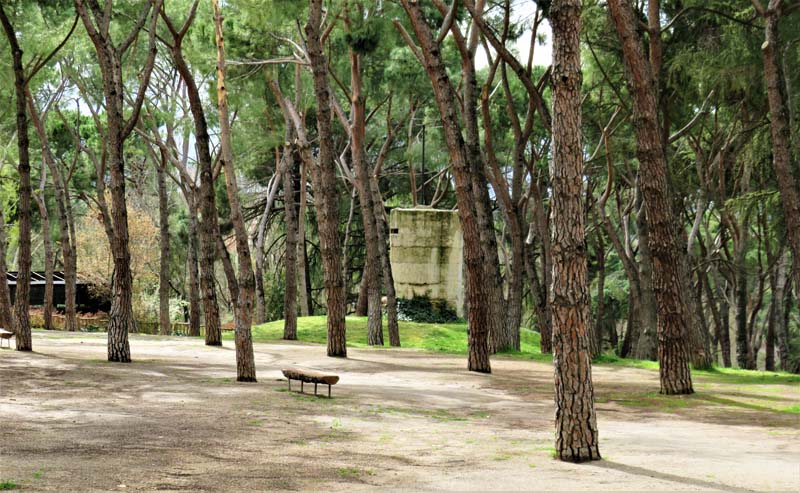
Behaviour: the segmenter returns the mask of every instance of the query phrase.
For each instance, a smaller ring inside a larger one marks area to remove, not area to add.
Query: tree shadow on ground
[[[727,484],[708,481],[667,473],[657,471],[650,469],[604,460],[600,461],[588,463],[589,466],[607,469],[610,469],[628,474],[642,476],[660,480],[673,482],[685,485],[709,489],[734,492],[749,493],[755,491],[749,489],[733,486]]]

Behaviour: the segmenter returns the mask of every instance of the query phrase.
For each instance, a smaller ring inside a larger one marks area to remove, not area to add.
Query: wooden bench
[[[15,336],[14,332],[11,332],[4,329],[0,328],[0,347],[2,347],[2,340],[7,340],[9,350],[11,347],[11,341],[10,343],[11,338]]]
[[[287,368],[282,370],[283,375],[287,378],[290,392],[291,390],[291,380],[299,380],[301,383],[301,387],[300,392],[303,393],[303,383],[314,383],[314,395],[317,395],[317,388],[318,384],[328,385],[328,398],[331,398],[331,386],[339,382],[339,376],[331,374],[328,374],[313,370],[297,368]]]

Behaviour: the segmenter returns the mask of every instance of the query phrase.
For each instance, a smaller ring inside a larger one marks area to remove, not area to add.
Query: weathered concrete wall
[[[445,300],[456,312],[459,317],[464,317],[465,288],[463,253],[463,239],[457,211],[418,208],[420,209],[392,209],[390,216],[390,259],[392,266],[397,297],[409,299],[415,296],[427,296],[433,299]]]

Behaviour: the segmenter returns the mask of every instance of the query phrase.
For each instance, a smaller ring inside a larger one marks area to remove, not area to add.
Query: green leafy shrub
[[[431,299],[427,296],[415,296],[411,299],[398,298],[398,319],[405,321],[410,321],[424,323],[442,323],[455,322],[459,320],[455,310],[451,308],[445,300]]]

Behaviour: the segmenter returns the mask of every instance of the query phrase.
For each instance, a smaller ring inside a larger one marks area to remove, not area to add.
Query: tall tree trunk
[[[1,206],[0,208],[0,327],[14,331],[14,325],[12,311],[12,307],[7,279],[7,239],[5,217]],[[1,170],[3,165],[0,165]]]
[[[74,221],[72,217],[72,207],[69,201],[69,192],[65,183],[66,179],[64,173],[57,164],[49,146],[49,140],[44,125],[39,116],[29,89],[26,87],[28,108],[31,119],[40,141],[43,160],[52,177],[51,181],[54,189],[54,196],[57,209],[61,251],[64,265],[65,297],[65,329],[69,331],[77,331],[76,296],[76,263],[74,239]],[[49,217],[46,211],[43,188],[46,172],[43,167],[42,173],[43,180],[40,186],[40,196],[37,200],[43,220],[43,229],[49,230]],[[49,328],[51,324],[48,320],[47,309],[45,307],[45,327]],[[50,259],[54,257],[51,246],[46,258]],[[73,169],[68,169],[66,175],[71,176]],[[44,240],[49,242],[49,234]],[[52,295],[50,303],[52,314]],[[50,262],[51,270],[55,266]],[[46,260],[46,271],[49,264]],[[46,244],[44,249],[48,252]]]
[[[331,121],[331,108],[327,61],[321,44],[322,0],[309,0],[309,18],[305,27],[307,49],[310,60],[313,77],[314,92],[317,104],[317,128],[319,144],[318,168],[312,170],[312,178],[315,194],[321,254],[323,263],[327,301],[327,355],[334,357],[346,357],[346,328],[345,321],[347,294],[342,276],[341,253],[342,249],[339,234],[338,204],[339,194],[337,190],[334,159],[332,146],[333,132]]]
[[[16,350],[21,351],[32,351],[32,341],[29,314],[29,297],[31,277],[31,205],[32,190],[29,150],[28,119],[26,111],[26,75],[22,59],[23,53],[17,41],[15,30],[6,16],[4,9],[0,6],[0,18],[11,48],[14,79],[16,114],[16,124],[18,155],[19,199],[17,208],[18,218],[18,272],[16,282],[14,309],[15,316]]]
[[[128,331],[137,331],[132,306],[132,279],[126,197],[126,183],[124,153],[124,142],[135,126],[154,64],[156,52],[156,24],[163,0],[148,0],[130,33],[116,47],[110,33],[111,15],[97,16],[87,8],[83,0],[75,0],[76,9],[94,46],[101,71],[106,118],[105,141],[106,168],[110,176],[111,214],[111,251],[113,262],[112,300],[108,328],[108,360],[114,362],[127,362],[131,361],[128,337]],[[129,121],[125,119],[124,108],[126,101],[122,64],[123,57],[150,17],[146,62],[140,76],[140,86],[135,97]]]
[[[167,15],[161,14],[173,37],[171,52],[173,62],[186,86],[186,93],[194,124],[194,133],[200,179],[199,191],[195,195],[195,206],[199,209],[200,215],[198,232],[199,244],[199,262],[201,295],[205,322],[205,344],[211,346],[222,346],[221,325],[214,270],[214,266],[217,255],[217,243],[220,236],[215,194],[213,162],[210,151],[210,141],[203,103],[191,69],[182,54],[182,40],[195,15],[193,10],[180,31],[176,30]]]
[[[776,330],[777,334],[778,352],[781,370],[786,371],[790,371],[791,364],[790,360],[789,337],[789,330],[788,318],[791,310],[792,298],[790,294],[792,280],[787,279],[787,270],[791,268],[791,261],[787,252],[779,259],[776,268],[776,291],[773,292],[773,299],[778,298],[778,322]]]
[[[298,302],[300,306],[300,315],[306,317],[313,314],[311,289],[306,246],[305,226],[307,202],[307,182],[308,178],[307,165],[304,160],[301,165],[299,184],[300,196],[298,218],[298,276]]]
[[[653,283],[653,260],[650,245],[650,235],[648,221],[646,214],[646,208],[642,199],[641,189],[637,186],[637,198],[640,202],[636,217],[637,232],[639,252],[640,305],[638,311],[640,316],[639,329],[635,357],[638,359],[657,360],[657,330],[658,324],[657,307]]]
[[[605,307],[604,300],[604,292],[606,272],[605,265],[605,247],[602,236],[602,233],[598,232],[596,239],[596,245],[595,252],[597,260],[597,272],[598,286],[597,284],[596,310],[593,336],[595,340],[593,351],[593,356],[597,356],[601,354],[603,350],[603,336],[602,331],[604,324],[604,311]]]
[[[755,369],[755,364],[749,343],[748,324],[748,305],[749,301],[748,280],[748,273],[745,264],[744,256],[746,252],[746,227],[742,227],[742,236],[735,255],[735,313],[736,335],[736,358],[738,366],[745,369]]]
[[[266,322],[265,304],[264,279],[264,246],[266,238],[266,231],[273,204],[279,187],[282,183],[282,173],[284,172],[280,153],[276,148],[276,173],[269,185],[267,199],[265,207],[259,222],[255,247],[256,255],[255,267],[256,289],[256,316],[255,323],[260,324]],[[287,141],[288,143],[291,135],[289,132],[290,128],[287,128]],[[287,287],[289,279],[287,276]]]
[[[350,132],[351,136],[351,153],[356,176],[355,184],[359,197],[360,210],[363,222],[366,257],[363,283],[367,284],[368,296],[368,310],[367,341],[369,345],[383,345],[381,290],[381,276],[382,266],[378,242],[378,234],[370,183],[370,177],[365,154],[366,113],[365,102],[362,91],[361,57],[351,49],[349,53],[351,69],[351,104],[352,120]]]
[[[378,244],[380,256],[380,260],[382,265],[383,283],[386,292],[387,304],[387,326],[390,342],[391,347],[401,347],[399,330],[397,306],[397,299],[389,253],[388,228],[385,217],[385,208],[383,199],[380,192],[378,178],[373,175],[370,180],[370,188],[373,199],[374,214],[376,222],[376,227],[378,235]]]
[[[800,259],[800,199],[797,194],[800,189],[791,161],[791,133],[786,92],[780,60],[780,43],[779,28],[782,6],[781,0],[769,0],[766,11],[757,0],[752,0],[756,9],[765,20],[765,40],[761,47],[769,106],[773,164],[779,190],[789,246],[795,259]],[[792,270],[798,303],[800,300],[800,268]]]
[[[43,164],[41,172],[41,180],[39,189],[39,193],[34,196],[40,213],[42,236],[44,247],[44,254],[45,284],[43,314],[43,324],[45,329],[50,330],[53,328],[52,321],[52,317],[54,309],[54,270],[55,258],[52,241],[50,234],[50,224],[45,195],[46,171],[46,166]]]
[[[441,53],[419,4],[410,0],[401,0],[402,5],[408,16],[421,48],[425,69],[432,84],[443,127],[443,131],[451,162],[451,167],[455,181],[456,198],[464,243],[464,250],[467,278],[468,322],[469,329],[468,342],[469,351],[468,360],[468,370],[487,373],[491,372],[489,357],[489,313],[485,304],[489,296],[485,276],[485,259],[481,241],[479,220],[474,205],[475,199],[471,178],[471,168],[457,113],[458,100],[442,59]]]
[[[255,276],[253,270],[248,235],[241,208],[233,158],[226,83],[226,66],[224,40],[222,26],[223,19],[218,0],[212,0],[214,14],[217,51],[217,91],[219,115],[221,154],[231,218],[235,234],[238,259],[238,297],[235,303],[235,339],[237,370],[237,382],[256,382],[256,375],[251,330],[255,289]]]
[[[297,340],[297,251],[298,223],[295,192],[295,170],[297,161],[295,154],[289,145],[285,145],[282,160],[282,169],[284,193],[285,226],[286,232],[284,261],[285,269],[284,316],[284,327],[283,338],[287,340]]]
[[[600,459],[589,346],[590,328],[590,312],[583,202],[583,151],[581,127],[581,113],[580,22],[581,4],[579,0],[555,0],[550,7],[550,20],[553,32],[553,157],[550,167],[552,186],[552,220],[553,278],[550,301],[553,307],[553,351],[555,371],[556,431],[556,453],[561,460],[576,462]]]
[[[688,337],[688,315],[683,296],[680,262],[684,261],[677,231],[677,222],[673,216],[671,198],[667,177],[667,164],[657,116],[657,105],[651,68],[643,54],[640,37],[636,31],[637,21],[628,0],[608,0],[607,4],[622,46],[623,57],[628,70],[628,83],[633,101],[633,117],[637,138],[637,154],[640,164],[640,179],[649,228],[649,244],[653,259],[653,284],[658,312],[658,352],[660,367],[661,394],[689,394],[693,392],[689,366]]]
[[[192,198],[193,204],[188,207],[189,211],[189,229],[188,234],[187,257],[188,288],[189,298],[189,336],[200,336],[201,311],[199,277],[197,251],[198,236],[197,215],[197,211]]]
[[[161,154],[161,163],[156,163],[157,179],[158,184],[160,248],[159,293],[159,316],[160,334],[165,335],[169,335],[171,331],[171,324],[169,308],[170,252],[168,195],[166,180],[166,175],[167,157],[162,149]]]

